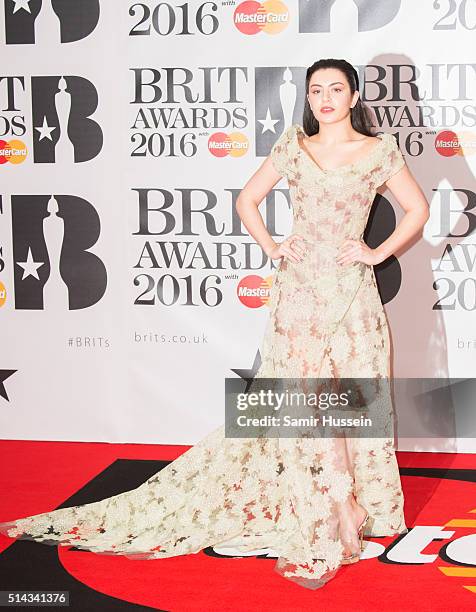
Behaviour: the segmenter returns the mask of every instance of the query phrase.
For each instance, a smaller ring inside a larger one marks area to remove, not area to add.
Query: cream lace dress
[[[340,540],[336,505],[352,492],[370,514],[366,535],[387,536],[406,532],[401,485],[392,437],[370,439],[296,438],[226,438],[224,425],[215,430],[137,488],[103,500],[0,523],[0,533],[53,545],[69,545],[101,554],[124,555],[133,559],[156,559],[193,553],[214,545],[234,547],[242,551],[270,548],[277,558],[273,569],[284,577],[312,590],[321,587],[338,572],[344,549]],[[340,267],[334,262],[339,245],[346,238],[361,239],[377,188],[406,164],[393,135],[381,134],[369,154],[357,162],[329,170],[322,169],[299,144],[304,129],[296,123],[284,131],[271,150],[272,163],[288,182],[293,209],[293,232],[302,234],[308,241],[309,252],[301,263],[281,259],[269,300],[270,316],[261,348],[263,362],[255,377],[365,377],[377,379],[390,376],[390,349],[387,321],[377,288],[373,268],[359,262]],[[347,451],[352,470],[342,456]]]

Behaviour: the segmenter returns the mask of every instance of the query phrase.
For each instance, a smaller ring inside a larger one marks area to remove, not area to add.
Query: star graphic
[[[232,369],[232,371],[245,380],[247,384],[246,383],[245,393],[248,392],[254,377],[260,366],[261,362],[261,358],[259,349],[258,349],[251,369]]]
[[[259,121],[257,122],[262,124],[262,133],[265,133],[266,131],[270,131],[274,134],[276,134],[275,128],[275,124],[279,122],[279,120],[273,120],[272,121],[269,107],[268,107],[265,120],[257,120]]]
[[[44,262],[35,262],[32,255],[30,246],[28,250],[27,260],[24,262],[17,262],[17,265],[21,266],[24,270],[22,280],[31,275],[32,276],[39,280],[37,269],[42,265],[44,265]]]
[[[0,396],[4,398],[5,400],[9,401],[9,399],[3,382],[18,370],[6,370],[0,369]]]
[[[54,126],[50,127],[47,122],[46,116],[44,116],[43,121],[43,123],[41,127],[35,127],[35,128],[40,134],[39,140],[42,140],[43,138],[47,138],[52,141],[51,133],[56,127]]]
[[[22,9],[30,13],[31,15],[31,11],[29,5],[30,0],[13,0],[15,6],[13,10],[13,14],[17,12],[18,10]]]

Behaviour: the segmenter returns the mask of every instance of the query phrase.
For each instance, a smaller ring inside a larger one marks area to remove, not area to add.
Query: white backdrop
[[[476,25],[476,2],[457,0],[453,2],[378,0],[232,2],[100,0],[4,0],[1,16],[0,137],[0,438],[193,444],[224,421],[224,378],[255,372],[268,311],[265,300],[242,297],[243,289],[270,285],[274,270],[238,221],[233,207],[240,190],[288,124],[302,122],[305,68],[321,57],[346,58],[359,70],[362,98],[373,111],[376,131],[397,134],[401,150],[432,207],[422,240],[377,274],[394,344],[394,377],[474,377],[476,359],[475,131],[476,68],[471,53]],[[267,212],[268,227],[278,241],[291,231],[291,212],[285,180],[277,185],[260,209]],[[404,213],[387,190],[377,202],[386,222],[373,233],[382,242]],[[467,428],[458,440],[434,446],[432,441],[400,441],[400,449],[431,448],[476,452],[476,440],[467,437]],[[406,411],[397,398],[397,411]]]

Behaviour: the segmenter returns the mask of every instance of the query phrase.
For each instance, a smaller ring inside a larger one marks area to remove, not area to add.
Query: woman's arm
[[[268,232],[258,207],[281,177],[275,168],[269,155],[247,182],[241,191],[236,201],[236,210],[248,232],[261,247],[268,257],[275,259],[285,256],[295,262],[301,261],[305,251],[293,241],[304,238],[294,233],[281,243],[276,243]]]
[[[348,264],[354,261],[359,261],[371,265],[376,265],[385,260],[408,242],[419,234],[429,217],[429,205],[420,187],[413,176],[407,165],[393,175],[384,183],[390,190],[397,200],[399,204],[405,212],[405,214],[391,235],[374,250],[361,241],[347,240],[342,243],[341,255],[335,260],[340,264]]]

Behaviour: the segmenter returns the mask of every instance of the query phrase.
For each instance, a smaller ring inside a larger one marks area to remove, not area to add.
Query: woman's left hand
[[[370,265],[376,265],[382,261],[382,259],[376,249],[369,248],[366,243],[361,240],[346,239],[341,245],[341,249],[340,253],[337,257],[336,260],[338,264],[343,265],[358,261]]]

